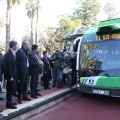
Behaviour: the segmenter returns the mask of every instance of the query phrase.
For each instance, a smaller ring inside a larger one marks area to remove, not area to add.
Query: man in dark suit
[[[30,52],[29,57],[29,73],[31,77],[31,82],[30,86],[31,90],[31,97],[34,98],[39,98],[36,96],[40,96],[42,95],[38,93],[37,90],[38,81],[39,73],[39,69],[40,63],[39,59],[37,55],[38,51],[38,45],[32,45],[32,52]]]
[[[44,64],[43,69],[43,75],[42,80],[44,84],[44,88],[47,89],[51,89],[49,87],[50,73],[51,75],[50,71],[51,67],[50,64],[50,60],[48,56],[47,58],[47,51],[43,51],[43,58],[40,60],[42,60]]]
[[[7,81],[6,90],[7,90],[6,95],[6,107],[11,109],[15,109],[17,108],[12,101],[12,96],[14,88],[14,84],[17,79],[17,73],[16,58],[17,43],[16,41],[10,41],[9,46],[10,48],[5,55],[5,62],[4,60],[5,64],[4,62],[5,65],[4,76]]]
[[[25,39],[22,43],[22,47],[17,51],[16,56],[17,63],[18,73],[18,80],[19,78],[18,83],[18,103],[21,104],[22,104],[22,99],[25,100],[30,101],[31,99],[27,97],[27,96],[26,94],[29,81],[29,65],[28,56],[28,52],[30,48],[30,45],[28,41],[26,40]]]

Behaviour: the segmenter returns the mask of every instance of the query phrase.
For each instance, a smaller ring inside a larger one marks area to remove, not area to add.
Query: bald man
[[[29,80],[29,67],[28,56],[28,52],[30,49],[30,45],[28,41],[26,40],[25,39],[22,43],[22,47],[18,50],[16,54],[16,58],[18,70],[18,80],[19,78],[18,83],[18,103],[21,104],[22,104],[22,99],[25,100],[30,101],[31,99],[26,96],[27,88]]]

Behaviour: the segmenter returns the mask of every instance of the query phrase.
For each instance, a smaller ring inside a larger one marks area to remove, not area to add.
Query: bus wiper
[[[99,71],[99,74],[96,76],[105,76],[110,77],[110,75],[103,70],[93,69],[84,69],[81,71],[88,71],[86,72],[90,71],[90,72],[94,71],[94,73],[97,71]]]
[[[110,77],[110,75],[103,71],[103,72],[100,73],[99,76],[105,76]]]

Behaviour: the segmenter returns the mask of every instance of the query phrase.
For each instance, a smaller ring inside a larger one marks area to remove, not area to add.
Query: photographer
[[[59,87],[60,75],[61,70],[60,70],[59,66],[61,62],[62,58],[60,51],[57,49],[56,52],[51,55],[50,59],[52,64],[52,68],[53,80],[53,86],[51,87],[55,87],[55,86]]]
[[[62,85],[63,75],[65,75],[66,76],[68,85],[70,88],[73,86],[71,73],[72,73],[72,68],[71,70],[72,62],[71,64],[69,56],[70,55],[66,54],[64,55],[64,59],[62,63],[60,64],[60,68],[61,68],[63,72],[61,73],[64,73],[60,75],[60,82]]]

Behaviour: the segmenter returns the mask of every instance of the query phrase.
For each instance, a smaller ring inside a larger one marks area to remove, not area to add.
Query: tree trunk
[[[10,2],[7,1],[7,5],[6,18],[6,52],[9,48],[10,36],[10,32],[11,18],[11,12],[12,4],[12,0],[8,1]]]
[[[7,6],[6,17],[6,52],[9,48],[9,44],[10,38],[10,24],[9,19],[10,15],[9,17],[10,13],[9,15],[10,11],[10,10],[9,6]]]
[[[30,44],[32,45],[34,41],[33,36],[34,35],[33,32],[33,18],[31,18],[31,37]]]
[[[38,34],[38,19],[39,15],[38,10],[39,4],[39,0],[37,2],[37,13],[36,26],[36,31],[35,40],[35,44],[37,44],[38,40],[37,42],[38,36],[37,37]]]

